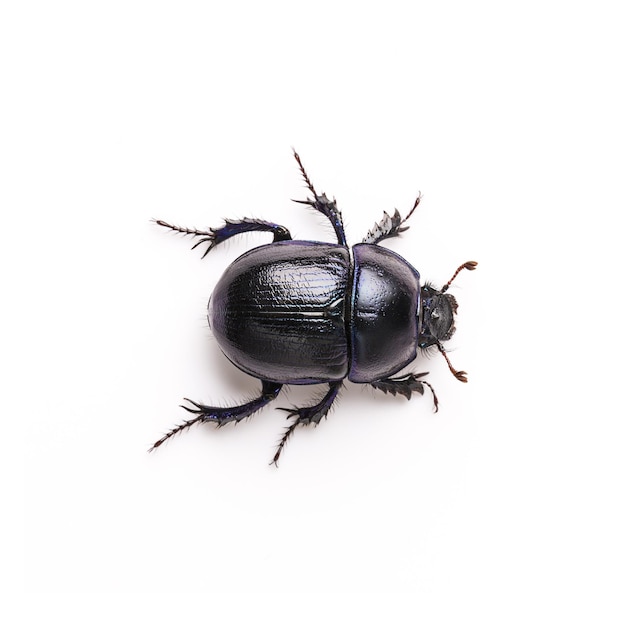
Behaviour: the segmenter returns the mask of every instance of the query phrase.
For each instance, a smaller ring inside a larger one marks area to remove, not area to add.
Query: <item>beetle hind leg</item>
[[[322,418],[326,416],[337,396],[342,385],[341,381],[337,382],[329,383],[329,390],[321,400],[316,405],[299,408],[295,407],[291,408],[283,408],[279,409],[288,412],[288,419],[292,417],[296,417],[295,421],[286,429],[276,451],[271,464],[277,465],[280,456],[287,441],[298,425],[319,424]]]
[[[197,423],[212,422],[219,426],[233,421],[238,422],[258,411],[277,397],[283,384],[262,381],[262,391],[260,396],[244,404],[233,407],[216,407],[200,404],[186,398],[184,399],[193,406],[180,406],[196,417],[185,421],[175,427],[158,441],[154,443],[149,452],[160,446],[171,437]]]
[[[202,231],[194,229],[175,226],[161,220],[155,220],[157,224],[170,230],[194,237],[199,237],[199,240],[191,247],[194,249],[202,244],[209,244],[202,257],[203,258],[216,246],[226,240],[234,236],[248,232],[270,232],[274,234],[273,242],[291,240],[292,238],[288,229],[283,226],[262,220],[247,218],[238,221],[226,220],[224,226],[220,228],[211,228],[207,231]]]

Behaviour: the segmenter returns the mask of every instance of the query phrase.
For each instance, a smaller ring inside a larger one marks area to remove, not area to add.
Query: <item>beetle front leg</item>
[[[180,407],[197,416],[192,419],[187,420],[174,428],[159,440],[150,448],[149,452],[160,446],[171,437],[197,423],[212,422],[219,426],[233,421],[238,422],[258,411],[277,397],[282,387],[282,384],[272,382],[262,381],[262,391],[260,396],[244,404],[233,407],[216,407],[200,404],[186,398],[185,401],[191,404],[192,408],[182,405]]]
[[[430,383],[420,379],[427,375],[427,372],[417,374],[411,373],[395,378],[387,378],[369,383],[375,389],[394,395],[400,394],[410,400],[413,393],[424,395],[424,386],[426,386],[432,391],[435,412],[438,412],[438,400],[434,390]]]
[[[362,243],[371,244],[376,244],[385,239],[398,236],[409,228],[408,226],[403,226],[415,211],[421,200],[421,195],[419,193],[412,208],[403,219],[396,208],[392,217],[385,211],[382,219],[368,232],[367,236],[363,239]]]
[[[234,236],[248,232],[272,232],[274,236],[273,242],[291,240],[292,238],[289,231],[286,227],[266,221],[255,219],[245,218],[239,221],[226,220],[224,227],[216,229],[211,228],[207,231],[203,231],[176,226],[160,220],[155,220],[157,224],[176,232],[201,238],[191,247],[193,249],[206,242],[208,246],[202,257],[203,258],[217,245]]]
[[[288,413],[288,419],[297,416],[297,418],[285,431],[274,456],[271,464],[277,465],[281,453],[288,439],[299,424],[307,425],[313,423],[316,425],[326,416],[337,396],[342,385],[342,381],[329,383],[329,389],[325,396],[316,405],[300,408],[294,407],[289,409],[283,408],[279,409]]]

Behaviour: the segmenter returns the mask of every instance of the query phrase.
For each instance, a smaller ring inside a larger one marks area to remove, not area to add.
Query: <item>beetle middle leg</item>
[[[326,416],[337,396],[342,386],[342,381],[329,383],[329,390],[321,400],[316,405],[300,408],[295,407],[287,409],[283,408],[279,409],[288,412],[288,418],[297,416],[297,418],[285,431],[274,456],[271,464],[277,465],[281,453],[288,439],[299,424],[307,425],[313,423],[317,425],[325,415]]]
[[[347,245],[342,216],[338,208],[335,200],[329,200],[324,193],[318,194],[312,184],[305,170],[299,155],[294,149],[294,157],[297,162],[304,180],[309,191],[313,194],[313,198],[302,200],[294,200],[295,202],[310,206],[324,215],[328,218],[332,225],[340,245]]]
[[[208,246],[202,257],[203,258],[217,245],[234,236],[248,232],[272,232],[274,236],[273,242],[283,241],[292,239],[290,232],[286,227],[262,220],[247,218],[238,221],[226,220],[224,226],[220,228],[211,228],[207,231],[204,231],[172,225],[162,220],[156,220],[157,224],[176,232],[201,238],[191,247],[193,249],[206,242]]]
[[[262,381],[262,391],[260,396],[244,404],[233,407],[216,407],[200,404],[186,398],[184,400],[193,406],[180,406],[196,416],[177,426],[155,443],[148,451],[152,451],[160,446],[171,437],[197,423],[212,422],[219,426],[233,421],[238,422],[258,411],[277,397],[282,387],[280,383]]]

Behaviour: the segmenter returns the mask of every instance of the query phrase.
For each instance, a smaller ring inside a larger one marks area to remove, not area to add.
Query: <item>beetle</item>
[[[420,203],[421,193],[404,219],[396,209],[391,216],[385,211],[382,219],[371,229],[361,243],[348,248],[342,217],[335,200],[316,192],[297,152],[293,154],[311,198],[295,201],[315,209],[330,221],[338,243],[293,240],[287,227],[258,219],[226,220],[224,226],[203,231],[174,225],[158,219],[155,223],[172,231],[199,238],[192,249],[207,243],[202,259],[216,246],[239,234],[258,231],[272,233],[274,242],[251,249],[235,260],[225,271],[215,287],[208,306],[208,323],[224,355],[239,369],[262,382],[261,394],[246,403],[230,407],[207,406],[186,398],[182,407],[194,416],[173,428],[150,447],[150,452],[176,434],[197,423],[212,422],[219,426],[242,421],[278,397],[283,385],[327,384],[328,390],[315,405],[283,409],[293,421],[284,432],[271,462],[276,465],[286,442],[298,425],[318,424],[326,416],[345,381],[366,384],[385,393],[400,394],[410,399],[413,393],[423,395],[426,387],[430,388],[436,412],[439,402],[432,386],[423,379],[429,372],[398,374],[416,358],[418,350],[436,349],[443,355],[452,374],[461,382],[467,382],[467,373],[453,368],[443,345],[455,332],[456,299],[446,291],[462,269],[474,270],[478,264],[472,260],[460,265],[441,290],[428,283],[421,287],[419,272],[399,255],[379,245],[385,239],[396,237],[409,228],[406,223]]]

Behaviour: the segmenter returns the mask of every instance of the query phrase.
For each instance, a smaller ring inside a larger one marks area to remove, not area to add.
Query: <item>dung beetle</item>
[[[226,220],[224,226],[203,231],[176,226],[160,220],[155,223],[172,231],[199,238],[192,249],[207,243],[203,257],[221,242],[241,233],[261,231],[273,233],[273,242],[250,250],[239,257],[227,268],[215,288],[208,305],[209,325],[224,355],[240,370],[260,380],[263,387],[259,396],[238,406],[222,407],[204,405],[185,398],[188,406],[180,405],[194,416],[174,428],[154,444],[150,450],[157,448],[175,434],[197,423],[212,422],[219,426],[244,419],[259,410],[277,397],[283,385],[326,384],[329,390],[315,405],[284,409],[293,420],[279,442],[272,463],[277,464],[285,443],[298,425],[318,424],[332,406],[346,378],[351,382],[366,384],[385,393],[400,394],[410,399],[413,393],[423,395],[425,386],[431,390],[436,412],[438,401],[432,386],[423,379],[427,372],[395,375],[415,359],[418,351],[434,347],[443,355],[452,374],[461,382],[467,382],[466,372],[455,370],[442,344],[454,334],[457,302],[446,290],[463,269],[475,270],[477,262],[464,262],[440,290],[429,284],[421,286],[419,273],[399,255],[378,245],[383,240],[398,236],[409,228],[406,223],[420,203],[420,194],[404,219],[396,209],[391,216],[386,212],[361,243],[348,248],[341,214],[335,200],[316,192],[296,151],[294,156],[311,197],[297,202],[313,208],[330,220],[338,243],[293,240],[287,227],[258,219]]]

